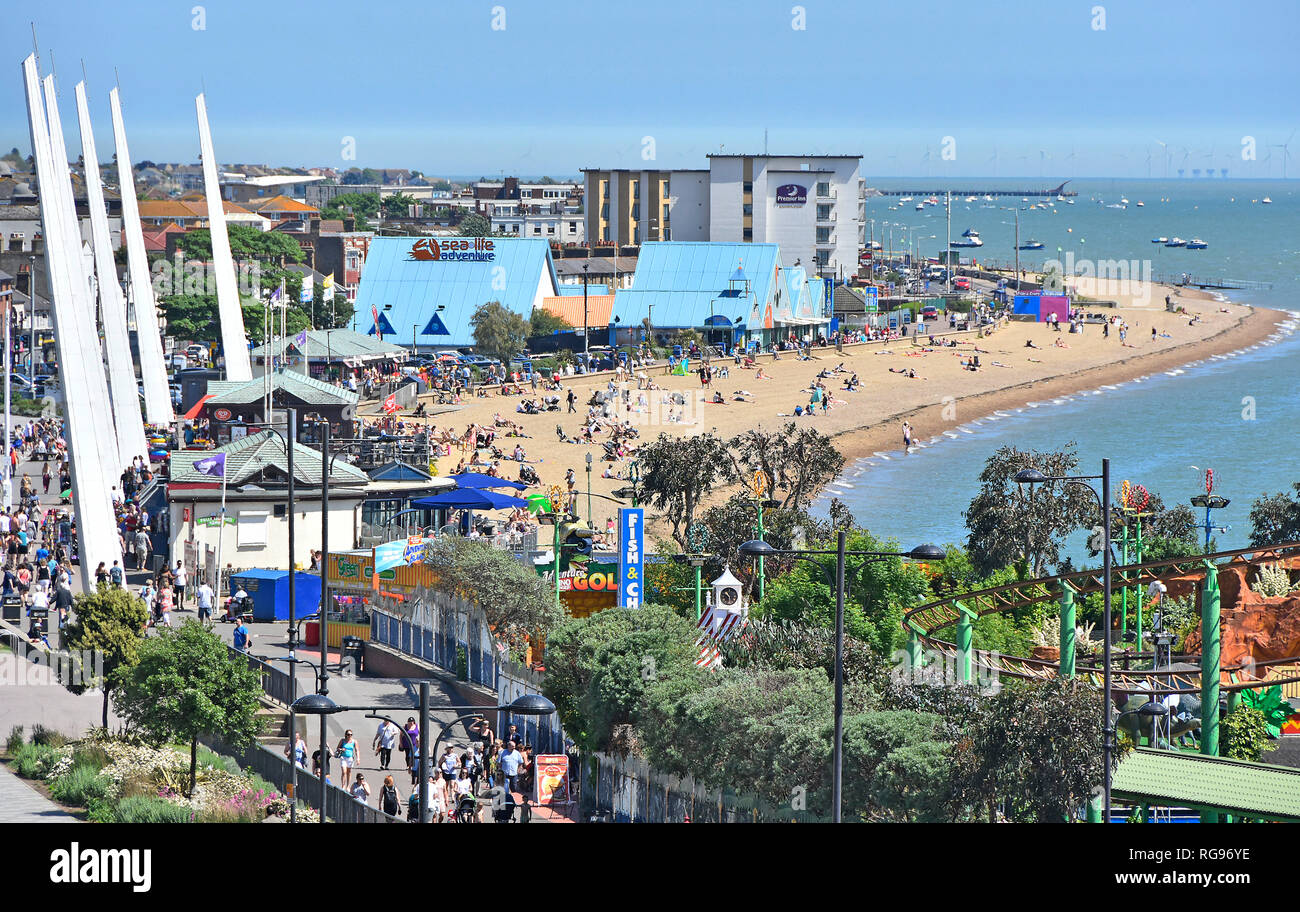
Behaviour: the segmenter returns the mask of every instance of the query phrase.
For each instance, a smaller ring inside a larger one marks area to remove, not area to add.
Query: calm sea
[[[990,452],[1003,445],[1046,450],[1075,441],[1084,473],[1100,472],[1100,459],[1110,457],[1115,489],[1124,478],[1160,493],[1168,504],[1202,493],[1204,469],[1214,469],[1217,492],[1232,501],[1214,520],[1232,527],[1215,535],[1221,548],[1246,546],[1250,503],[1261,494],[1288,489],[1300,479],[1300,457],[1296,444],[1300,421],[1300,334],[1295,334],[1300,295],[1300,182],[1189,178],[1182,180],[1079,180],[1068,185],[1080,193],[1072,206],[1058,200],[1049,210],[1021,211],[1020,237],[1044,242],[1043,252],[1021,252],[1021,264],[1036,268],[1046,256],[1150,261],[1153,272],[1269,282],[1272,288],[1225,292],[1232,299],[1278,311],[1278,333],[1267,343],[1126,383],[1050,400],[1033,400],[995,415],[960,415],[957,427],[911,454],[893,451],[853,462],[815,507],[822,513],[835,495],[873,532],[897,538],[904,548],[923,541],[965,542],[962,512],[978,489],[976,478]],[[953,198],[952,237],[974,227],[986,243],[975,254],[980,261],[1012,260],[1015,210],[1002,207],[1030,205],[1017,199],[967,202]],[[915,204],[884,197],[867,201],[877,241],[893,227],[895,246],[904,233],[898,225],[920,227],[922,255],[942,250],[945,227],[943,205],[916,212]],[[954,190],[1053,187],[1057,181],[969,179],[953,183]],[[1204,239],[1209,249],[1193,251],[1150,243],[1157,236]],[[934,189],[942,182],[919,178],[878,183],[879,188]],[[1127,209],[1107,208],[1127,197]],[[1079,559],[1081,541],[1069,550]]]

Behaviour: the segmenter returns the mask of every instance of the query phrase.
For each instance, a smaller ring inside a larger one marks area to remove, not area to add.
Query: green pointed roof
[[[277,337],[273,343],[265,343],[253,349],[250,354],[255,359],[271,355],[279,357],[287,350],[311,361],[340,361],[356,359],[362,361],[369,361],[396,358],[404,359],[410,354],[407,349],[393,342],[378,340],[374,337],[344,329],[329,330],[307,330],[304,344],[299,346],[296,335],[285,338]]]
[[[1237,815],[1300,821],[1300,769],[1173,751],[1142,748],[1130,752],[1119,764],[1113,779],[1113,793],[1130,800],[1223,811]]]
[[[321,406],[355,405],[360,399],[357,393],[293,371],[278,371],[272,375],[272,391],[280,390],[307,404]],[[207,391],[211,397],[208,401],[209,405],[239,406],[260,402],[265,397],[266,385],[264,378],[257,377],[247,381],[209,381]]]
[[[226,481],[228,489],[248,482],[264,480],[262,476],[269,471],[272,481],[288,480],[287,453],[283,438],[274,431],[265,431],[228,443],[215,451],[225,453]],[[210,457],[214,451],[176,451],[171,456],[170,483],[212,483],[216,479],[193,468],[195,461]],[[303,485],[320,487],[322,475],[320,450],[294,443],[294,470],[296,482]],[[334,458],[330,472],[330,485],[366,485],[370,479],[366,474],[340,458]]]

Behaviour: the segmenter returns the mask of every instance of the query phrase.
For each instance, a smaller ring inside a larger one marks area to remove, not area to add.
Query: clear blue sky
[[[709,151],[762,151],[765,127],[771,152],[863,154],[863,175],[1135,176],[1163,173],[1157,140],[1168,143],[1174,167],[1230,167],[1233,176],[1280,176],[1281,148],[1266,162],[1242,163],[1242,137],[1255,136],[1260,160],[1300,125],[1295,90],[1300,80],[1300,2],[1264,0],[1237,7],[1201,0],[1161,3],[1144,0],[1004,0],[1000,2],[917,0],[892,4],[803,0],[805,29],[793,29],[792,0],[611,2],[592,0],[426,0],[422,2],[207,2],[205,29],[192,28],[194,1],[112,3],[60,0],[57,13],[41,12],[36,22],[43,73],[55,59],[70,149],[78,150],[71,90],[85,64],[101,157],[112,155],[106,96],[118,68],[133,159],[197,161],[194,96],[205,85],[219,160],[294,165],[412,167],[434,174],[574,174],[584,166],[638,166],[644,137],[652,135],[659,167],[703,167]],[[10,14],[11,71],[0,94],[0,145],[29,150],[19,63],[31,45],[25,21]],[[1296,135],[1288,176],[1300,176],[1300,136]],[[356,161],[342,159],[344,137],[355,138]],[[944,136],[955,139],[955,160],[942,160]],[[505,30],[492,29],[496,6],[505,8]],[[1092,28],[1097,5],[1105,7],[1105,30]]]

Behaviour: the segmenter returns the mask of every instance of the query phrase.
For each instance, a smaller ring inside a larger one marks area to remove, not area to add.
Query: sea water
[[[1212,522],[1232,528],[1214,534],[1218,548],[1246,547],[1250,533],[1249,514],[1252,501],[1263,494],[1291,490],[1300,477],[1300,332],[1300,277],[1300,186],[1296,182],[1207,179],[1175,181],[1085,180],[1068,185],[1080,193],[1073,206],[1054,200],[1057,214],[1040,210],[1021,213],[1021,238],[1042,240],[1046,250],[1021,253],[1022,267],[1036,269],[1047,256],[1153,260],[1152,271],[1272,283],[1272,288],[1225,292],[1231,299],[1278,311],[1275,332],[1268,340],[1218,357],[1188,355],[1187,363],[1123,383],[1088,386],[1068,396],[1041,399],[1028,390],[1021,405],[994,413],[960,412],[950,429],[904,455],[900,447],[851,462],[815,504],[814,512],[824,514],[833,496],[849,506],[860,523],[908,548],[922,542],[965,543],[964,510],[978,491],[978,476],[988,456],[1000,446],[1045,450],[1076,443],[1081,474],[1099,474],[1102,457],[1111,459],[1112,486],[1117,493],[1124,479],[1161,494],[1168,506],[1204,492],[1205,469],[1214,469],[1216,492],[1232,501]],[[1017,198],[967,203],[953,198],[953,237],[973,226],[986,242],[974,255],[979,261],[1011,260],[1014,212],[981,206],[1026,206]],[[915,213],[913,202],[891,213],[889,196],[868,200],[868,218],[876,218],[876,240],[884,221],[936,227],[943,238],[943,205]],[[961,189],[1054,187],[1055,181],[968,179],[951,183]],[[1190,251],[1150,243],[1150,237],[1175,236],[1207,240],[1208,250]],[[930,188],[943,182],[918,178],[879,184],[883,187]],[[1083,558],[1081,535],[1067,550],[1078,560]],[[1105,208],[1126,196],[1128,209]]]

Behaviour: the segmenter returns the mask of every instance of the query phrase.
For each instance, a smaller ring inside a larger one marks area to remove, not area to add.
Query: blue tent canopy
[[[523,508],[527,506],[525,500],[488,490],[470,489],[459,489],[413,500],[412,507],[421,508],[436,508],[482,510],[489,510]]]
[[[455,482],[458,488],[469,489],[512,488],[518,490],[526,490],[526,485],[507,479],[481,473],[467,472],[447,476],[451,480]]]

